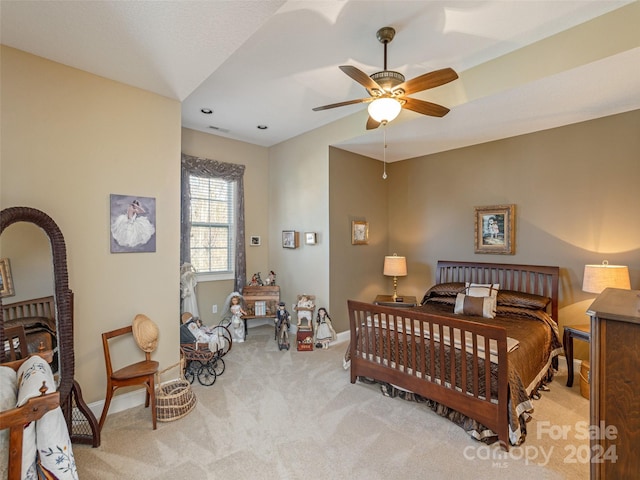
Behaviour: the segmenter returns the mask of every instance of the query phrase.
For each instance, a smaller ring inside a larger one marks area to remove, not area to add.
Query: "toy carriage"
[[[193,332],[193,328],[196,321],[191,314],[185,313],[182,317],[182,324],[180,328],[180,346],[181,354],[184,360],[184,377],[192,384],[196,377],[201,385],[208,386],[213,385],[217,377],[223,374],[225,370],[225,364],[223,358],[230,350],[232,346],[232,335],[226,326],[222,325],[207,327],[207,331],[210,336],[210,342],[198,342]]]

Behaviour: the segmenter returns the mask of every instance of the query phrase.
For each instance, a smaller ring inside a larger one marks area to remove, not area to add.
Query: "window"
[[[198,273],[227,274],[234,274],[234,262],[236,222],[236,215],[234,211],[234,198],[236,190],[236,182],[222,179],[189,175],[190,199],[190,221],[191,225],[190,240],[190,249],[191,263]]]

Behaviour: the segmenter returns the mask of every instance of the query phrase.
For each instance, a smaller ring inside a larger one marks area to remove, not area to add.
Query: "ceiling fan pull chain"
[[[386,150],[387,146],[386,137],[386,121],[383,127],[383,174],[382,176],[383,180],[387,178],[386,167]]]

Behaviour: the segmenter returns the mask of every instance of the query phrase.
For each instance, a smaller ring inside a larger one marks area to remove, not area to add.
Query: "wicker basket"
[[[188,414],[195,406],[197,402],[196,397],[189,382],[183,378],[178,378],[158,384],[156,388],[156,408],[157,420],[163,422],[168,422],[180,419]],[[180,368],[180,375],[182,375],[182,362],[159,373],[158,376],[170,369],[179,366]]]

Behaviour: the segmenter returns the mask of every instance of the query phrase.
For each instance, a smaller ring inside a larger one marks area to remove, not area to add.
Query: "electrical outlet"
[[[218,309],[218,308],[217,304],[213,304],[212,309],[212,313],[217,313]]]

